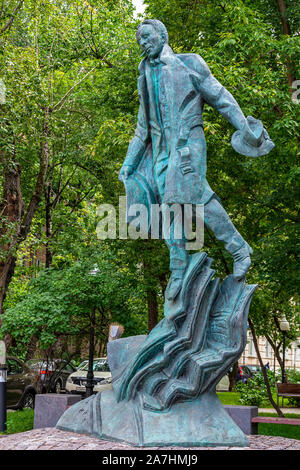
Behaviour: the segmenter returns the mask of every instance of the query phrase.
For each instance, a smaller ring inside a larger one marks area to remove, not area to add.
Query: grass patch
[[[300,440],[300,426],[288,425],[277,424],[267,423],[258,423],[258,435],[274,436],[278,436],[293,439]],[[300,419],[300,415],[291,413],[284,413],[284,418],[293,418]],[[259,416],[278,417],[277,413],[259,413]]]
[[[220,400],[223,405],[240,405],[239,401],[239,393],[237,392],[217,392],[217,394]]]
[[[283,424],[259,423],[258,423],[258,434],[268,436],[278,436],[293,439],[300,440],[300,426],[289,425]],[[295,417],[295,415],[286,415],[284,416],[288,417]]]
[[[5,433],[0,433],[5,435],[9,434],[13,434],[27,431],[33,429],[34,414],[34,410],[28,409],[20,410],[13,412],[7,412],[7,429]]]

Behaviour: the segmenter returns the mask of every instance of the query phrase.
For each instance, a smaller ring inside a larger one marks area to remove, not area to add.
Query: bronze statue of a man
[[[251,248],[236,229],[206,179],[206,144],[203,130],[202,111],[205,102],[216,108],[236,129],[232,137],[232,144],[235,150],[247,156],[266,155],[274,146],[261,122],[251,117],[246,118],[232,96],[211,74],[204,60],[197,54],[174,54],[168,44],[168,36],[165,26],[157,20],[146,20],[138,27],[137,40],[147,56],[140,64],[138,84],[140,104],[136,133],[130,143],[125,161],[120,172],[120,178],[125,184],[129,217],[131,204],[139,203],[151,209],[153,204],[161,205],[162,222],[167,218],[167,212],[163,210],[175,204],[182,210],[185,204],[195,205],[202,204],[204,208],[204,221],[234,258],[233,273],[220,282],[211,266],[213,261],[205,252],[188,255],[185,239],[175,236],[176,230],[172,230],[166,241],[170,251],[171,277],[165,294],[164,317],[149,333],[108,342],[108,361],[112,376],[112,390],[106,390],[70,407],[59,420],[57,428],[141,446],[249,446],[248,439],[222,406],[215,392],[218,382],[241,356],[247,342],[247,322],[250,302],[257,285],[247,285],[244,278],[250,266]],[[175,214],[170,229],[175,226],[176,218]],[[151,220],[151,232],[155,223]]]
[[[125,183],[127,194],[133,194],[135,189],[129,188],[130,180],[139,175],[135,183],[143,186],[143,190],[152,194],[152,201],[161,204],[204,204],[204,222],[214,233],[217,239],[224,242],[226,250],[231,253],[234,261],[233,276],[238,280],[245,276],[250,266],[252,249],[237,230],[217,197],[206,180],[206,143],[204,133],[202,116],[204,103],[211,105],[221,113],[237,130],[232,137],[232,144],[235,150],[244,155],[253,157],[267,154],[274,146],[261,122],[251,117],[246,118],[234,98],[213,76],[204,60],[198,54],[174,54],[168,43],[168,34],[164,25],[158,20],[148,19],[139,25],[137,32],[137,41],[146,55],[139,66],[138,88],[140,104],[135,135],[130,142],[126,158],[120,172],[120,179]],[[166,241],[170,251],[170,264],[171,276],[165,295],[168,300],[174,300],[179,292],[189,259],[184,240],[172,236]]]

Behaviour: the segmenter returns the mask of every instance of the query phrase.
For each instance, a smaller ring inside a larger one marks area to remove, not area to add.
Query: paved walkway
[[[280,408],[284,415],[285,414],[295,414],[300,415],[300,407],[296,408]],[[275,409],[271,408],[259,408],[258,411],[260,413],[276,413]]]
[[[114,450],[140,450],[139,448],[119,443],[115,443],[104,441],[84,435],[62,431],[55,428],[45,428],[43,429],[37,429],[21,433],[4,436],[0,436],[0,450],[97,450],[101,451]],[[250,447],[243,448],[231,447],[223,447],[207,448],[195,447],[191,448],[173,447],[160,447],[142,448],[142,450],[214,450],[300,450],[300,441],[296,440],[279,437],[263,436],[249,436]]]

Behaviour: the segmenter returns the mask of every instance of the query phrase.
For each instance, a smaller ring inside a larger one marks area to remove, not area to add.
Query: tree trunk
[[[278,345],[275,344],[272,339],[269,335],[265,334],[265,336],[272,348],[274,353],[274,355],[282,371],[283,365],[283,364],[279,351],[281,344],[281,343]]]
[[[283,34],[286,35],[291,36],[291,31],[290,27],[289,22],[286,15],[287,14],[286,9],[286,5],[285,0],[277,0],[277,5],[282,25]],[[294,80],[295,82],[294,69],[293,64],[291,64],[289,57],[286,57],[287,71],[287,77],[290,89],[291,96],[294,90],[292,87]]]
[[[33,193],[25,215],[22,222],[21,231],[20,235],[21,239],[20,241],[24,241],[27,237],[30,230],[33,217],[41,201],[44,189],[49,161],[50,156],[49,145],[48,138],[49,140],[49,111],[50,110],[46,109],[45,114],[43,130],[40,160],[39,174],[38,174],[36,182],[34,191]]]
[[[75,338],[75,347],[74,354],[77,356],[81,357],[81,349],[82,341],[82,337],[81,335],[77,335]]]
[[[149,263],[145,257],[143,260],[144,276],[144,280],[146,284],[146,298],[148,313],[148,330],[149,332],[157,325],[158,321],[158,306],[157,295],[155,287],[156,283],[154,279],[153,271],[152,269],[151,262]],[[148,245],[148,248],[151,254],[152,249],[151,245]],[[149,257],[149,252],[148,255]]]
[[[6,171],[4,175],[3,190],[2,200],[0,206],[1,221],[0,226],[0,234],[1,250],[2,252],[0,260],[0,314],[3,314],[3,305],[6,295],[7,289],[13,275],[16,261],[15,254],[15,248],[20,231],[21,220],[23,213],[24,205],[21,192],[21,186],[20,182],[21,178],[21,169],[20,165],[11,165]]]
[[[160,285],[162,290],[162,294],[164,295],[168,282],[167,281],[167,273],[164,273],[159,276]]]
[[[236,380],[238,369],[238,361],[233,364],[232,371],[228,373],[229,377],[229,391],[231,392],[235,386],[236,384]]]
[[[273,399],[269,382],[265,366],[264,365],[261,356],[258,345],[258,343],[255,331],[254,326],[250,318],[248,318],[249,327],[250,327],[252,335],[253,341],[258,359],[263,373],[264,381],[266,386],[268,397],[273,407],[276,411],[279,417],[284,417],[284,416],[281,410],[277,405]]]
[[[46,186],[45,191],[45,218],[46,228],[45,226],[46,234],[46,268],[50,267],[52,263],[52,252],[50,246],[52,235],[52,222],[51,205],[52,207],[51,200],[51,185],[50,183]]]
[[[291,35],[291,32],[289,23],[286,16],[286,7],[285,0],[277,0],[277,5],[280,15],[283,30],[283,34],[287,35]]]
[[[282,342],[281,341],[277,347],[275,346],[274,352],[276,356],[276,358],[280,366],[282,375],[284,372],[284,364],[283,360],[280,355],[280,351],[279,351],[282,344]],[[280,327],[280,324],[277,316],[275,314],[273,317],[275,324],[278,329],[278,331],[282,334]]]
[[[157,325],[158,321],[158,305],[156,292],[152,289],[147,288],[147,295],[148,315],[148,330],[149,332]]]
[[[48,141],[49,135],[49,112],[47,108],[45,113],[40,160],[40,164],[39,173],[36,181],[35,188],[25,214],[22,219],[24,205],[21,192],[21,169],[19,165],[14,165],[16,168],[12,166],[6,171],[4,179],[4,188],[3,197],[0,208],[1,217],[4,221],[3,225],[0,229],[0,241],[8,232],[8,228],[9,224],[14,223],[13,235],[10,235],[9,242],[2,242],[1,250],[7,253],[7,256],[2,255],[0,262],[0,316],[3,312],[3,305],[10,282],[14,273],[16,261],[16,251],[21,242],[25,241],[29,233],[34,215],[41,200],[44,188],[49,160],[49,145]]]
[[[33,336],[27,348],[27,350],[25,358],[25,362],[33,358],[36,351],[37,345],[37,338]]]

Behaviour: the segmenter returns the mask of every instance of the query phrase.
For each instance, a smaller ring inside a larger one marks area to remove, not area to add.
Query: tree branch
[[[25,0],[20,0],[18,4],[16,6],[9,20],[0,30],[0,34],[3,34],[6,30],[10,28],[15,18],[17,12],[22,5],[24,1]]]
[[[36,182],[35,189],[25,214],[22,221],[20,233],[20,241],[25,240],[29,232],[31,225],[32,220],[36,210],[41,200],[44,188],[46,177],[49,161],[49,145],[48,141],[49,135],[49,111],[50,110],[46,109],[45,114],[43,132],[43,139],[40,157],[40,167]]]
[[[87,76],[93,72],[96,68],[96,66],[87,72],[77,83],[76,83],[70,88],[66,94],[62,97],[60,101],[55,104],[51,109],[52,113],[53,112],[57,110],[60,110],[64,103],[67,98],[78,85],[84,81]]]
[[[279,13],[282,25],[283,34],[289,36],[291,36],[291,31],[289,22],[287,18],[286,5],[285,0],[276,0]],[[295,81],[295,77],[293,72],[293,68],[289,58],[287,55],[286,59],[287,67],[287,76],[288,82],[290,89],[290,94],[292,94],[293,90],[292,86],[294,81]]]
[[[272,396],[272,395],[268,378],[265,367],[262,360],[258,345],[258,343],[254,326],[250,318],[248,318],[248,322],[251,332],[256,352],[262,371],[267,391],[268,397],[273,407],[276,411],[278,415],[278,416],[283,417],[285,417],[284,416],[281,410],[275,402]]]

